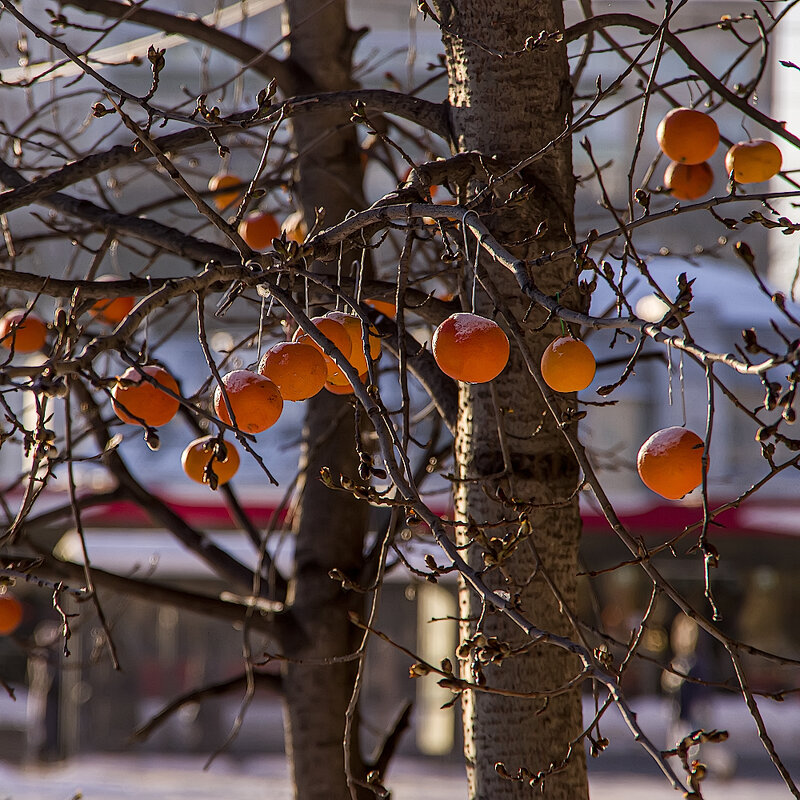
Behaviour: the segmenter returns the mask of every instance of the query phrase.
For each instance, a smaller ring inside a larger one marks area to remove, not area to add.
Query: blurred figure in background
[[[36,627],[33,635],[34,645],[31,649],[28,660],[28,684],[27,715],[28,719],[27,736],[27,761],[32,762],[57,760],[62,757],[59,739],[59,712],[60,676],[59,663],[60,659],[61,631],[58,623],[51,621],[42,621]]]
[[[662,673],[661,684],[666,694],[673,697],[671,722],[668,728],[667,748],[671,749],[677,746],[684,737],[699,729],[709,731],[715,728],[713,721],[714,711],[713,704],[714,690],[710,683],[719,680],[711,641],[708,636],[703,635],[698,625],[686,615],[678,614],[673,621],[670,636],[670,642],[673,655],[670,665],[674,671],[666,670]],[[724,744],[708,744],[690,750],[690,756],[704,762],[715,778],[724,779],[732,777],[735,771],[735,757]]]

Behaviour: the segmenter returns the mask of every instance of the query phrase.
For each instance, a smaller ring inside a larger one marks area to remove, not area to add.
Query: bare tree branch
[[[800,138],[786,130],[785,124],[770,117],[748,103],[746,99],[732,91],[707,68],[701,62],[682,41],[679,37],[667,30],[665,34],[665,41],[679,57],[703,79],[712,91],[716,92],[725,101],[779,137],[800,148]],[[565,40],[570,42],[596,31],[617,26],[633,28],[640,32],[651,35],[659,30],[659,25],[647,19],[630,14],[614,13],[594,16],[577,23],[565,30]]]
[[[180,256],[201,263],[216,260],[224,264],[241,263],[241,256],[233,250],[188,235],[154,220],[122,214],[104,209],[90,202],[59,193],[41,197],[38,201],[55,210],[84,220],[101,232],[113,232],[119,235],[130,235]],[[29,184],[20,174],[0,158],[0,182],[17,188]]]
[[[211,698],[223,696],[230,693],[247,687],[249,678],[246,673],[221,682],[204,686],[187,692],[172,700],[155,714],[145,723],[134,731],[131,737],[131,741],[144,741],[159,727],[184,706]],[[281,693],[281,681],[280,676],[255,670],[251,676],[256,688],[275,693]]]
[[[238,60],[268,79],[275,78],[285,94],[293,94],[296,81],[294,73],[299,67],[277,58],[237,37],[206,23],[201,18],[178,15],[144,6],[134,7],[112,0],[66,0],[65,5],[114,19],[126,19],[158,30],[165,33],[179,34],[206,44]]]

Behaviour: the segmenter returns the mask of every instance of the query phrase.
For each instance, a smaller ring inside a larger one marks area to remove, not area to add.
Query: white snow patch
[[[454,327],[454,337],[456,341],[461,341],[469,338],[477,333],[498,327],[494,321],[484,317],[466,312],[462,312],[451,315]]]
[[[222,382],[228,390],[234,393],[240,391],[247,386],[257,381],[260,376],[248,370],[235,370],[222,377]]]
[[[652,456],[660,456],[668,452],[678,445],[685,436],[690,435],[696,435],[692,431],[678,426],[674,426],[658,431],[649,437],[640,449],[638,457],[639,462],[643,458],[645,454]]]
[[[563,351],[569,346],[571,342],[576,341],[572,337],[566,336],[562,336],[552,342],[550,346],[551,353],[561,356]]]

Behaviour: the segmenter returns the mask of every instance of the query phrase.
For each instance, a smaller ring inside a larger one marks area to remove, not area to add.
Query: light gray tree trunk
[[[327,465],[334,474],[357,475],[353,416],[348,401],[324,391],[308,402],[304,438],[304,477],[294,528],[296,539],[296,568],[290,587],[292,626],[284,638],[286,656],[306,663],[287,663],[284,674],[287,749],[297,797],[301,800],[343,800],[350,797],[345,777],[343,744],[346,712],[355,677],[356,661],[327,664],[321,661],[350,653],[357,647],[357,631],[348,619],[348,612],[362,610],[363,596],[345,590],[327,574],[335,568],[357,581],[362,562],[368,508],[344,493],[334,493],[319,481],[319,468]],[[349,209],[363,206],[358,143],[347,111],[302,115],[293,121],[295,148],[299,154],[294,191],[309,227],[313,224],[315,207],[325,207],[325,226],[343,220]],[[347,24],[344,0],[286,0],[285,22],[289,35],[289,59],[298,77],[294,93],[351,89],[351,57],[355,39]],[[354,770],[361,770],[356,727],[352,745]]]
[[[448,32],[443,34],[448,68],[452,126],[457,150],[499,157],[499,168],[512,166],[561,134],[570,115],[571,91],[565,45],[551,41],[546,48],[500,59],[476,42],[507,54],[523,49],[526,37],[564,29],[562,6],[557,0],[458,0],[436,4]],[[455,499],[459,518],[483,522],[515,518],[515,512],[489,500],[483,487],[499,487],[519,501],[541,504],[568,499],[577,486],[578,470],[569,448],[546,411],[541,396],[513,344],[510,364],[493,385],[461,385],[459,422],[455,445],[459,482]],[[502,761],[510,774],[523,767],[535,774],[564,759],[569,741],[582,730],[579,689],[545,700],[511,699],[483,693],[468,693],[461,699],[471,800],[542,797],[552,800],[577,800],[588,795],[582,744],[565,769],[544,780],[544,795],[533,794],[529,784],[501,779],[494,766]],[[520,606],[539,628],[575,636],[537,567],[534,546],[544,570],[570,606],[575,602],[580,518],[576,499],[563,506],[531,512],[532,533],[505,565],[510,582],[494,571],[494,585],[519,595]],[[574,181],[569,140],[523,172],[525,181],[534,187],[528,200],[494,212],[483,219],[507,246],[531,236],[545,220],[549,233],[534,243],[510,248],[519,256],[530,257],[567,245],[573,232]],[[551,690],[571,679],[581,667],[577,661],[546,645],[538,645],[525,654],[485,668],[488,685],[527,691]],[[533,276],[539,288],[553,295],[560,290],[563,304],[576,308],[583,304],[576,291],[573,265],[569,259],[542,268]],[[528,306],[510,273],[487,262],[486,266],[501,298],[520,322]],[[462,584],[460,602],[462,640],[472,637],[484,609],[475,593]],[[526,323],[527,343],[538,360],[544,347],[561,332],[557,322],[536,333],[545,316],[535,311]],[[526,641],[516,627],[497,614],[486,613],[481,627],[485,635],[518,646]],[[494,307],[479,287],[476,312],[491,316]],[[472,565],[483,568],[482,546],[475,544],[468,551]],[[474,681],[473,658],[460,660],[462,676]],[[464,274],[465,298],[471,295],[472,276]],[[517,181],[495,193],[498,204]],[[489,536],[501,536],[510,529],[488,529]],[[468,543],[468,531],[460,530],[460,544]],[[574,406],[574,399],[563,399],[563,406]],[[471,188],[482,188],[479,179]]]

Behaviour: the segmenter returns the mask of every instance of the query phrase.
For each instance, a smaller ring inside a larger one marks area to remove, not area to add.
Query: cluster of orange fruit
[[[353,388],[339,368],[305,332],[299,329],[291,341],[275,344],[264,355],[256,370],[235,370],[222,377],[224,392],[217,386],[212,404],[220,420],[250,434],[262,432],[274,425],[282,413],[284,401],[300,401],[313,396],[324,388],[335,394],[352,394]],[[509,339],[496,321],[463,311],[452,315],[438,326],[432,338],[432,352],[441,371],[458,381],[483,384],[496,378],[506,366],[510,353]],[[647,487],[669,498],[679,498],[701,483],[702,443],[696,435],[681,428],[668,428],[653,435],[640,449],[637,468]],[[112,407],[119,418],[128,423],[158,427],[172,420],[180,406],[178,383],[166,370],[154,364],[126,370],[112,389]],[[566,334],[555,339],[542,353],[541,376],[552,390],[564,393],[585,390],[595,377],[596,361],[587,344]],[[360,319],[336,310],[312,320],[317,329],[337,347],[365,382],[368,358],[374,360],[380,356],[381,342],[374,328],[370,327],[365,355]],[[234,445],[209,434],[190,443],[182,454],[183,469],[197,482],[206,483],[211,468],[219,485],[231,480],[241,461]],[[24,309],[14,309],[0,319],[0,346],[25,353],[44,348],[48,328],[42,320]],[[97,319],[116,325],[132,310],[135,299],[124,297],[95,303],[91,311]],[[242,222],[251,246],[262,250],[280,230],[272,217],[269,230],[256,228],[262,240]],[[386,301],[368,300],[368,304],[388,317],[394,317],[397,309]],[[212,191],[242,182],[233,175],[209,185]],[[219,194],[214,201],[224,205],[238,197],[238,193]]]
[[[510,352],[508,338],[500,326],[492,320],[470,313],[456,313],[447,318],[435,331],[432,342],[434,358],[441,370],[454,379],[469,383],[483,383],[495,379],[506,366]],[[637,470],[644,484],[653,491],[668,499],[679,499],[702,483],[703,442],[694,432],[680,427],[669,427],[656,432],[642,445],[637,458]],[[585,343],[571,336],[565,335],[555,339],[544,351],[540,363],[542,377],[549,388],[561,393],[580,391],[591,385],[596,369],[596,362],[591,350]]]
[[[658,143],[663,153],[672,160],[664,173],[664,184],[676,199],[690,201],[703,197],[711,188],[714,178],[713,171],[708,162],[715,152],[719,143],[719,129],[713,118],[698,110],[681,107],[670,110],[660,122],[656,134]],[[782,152],[772,141],[757,139],[734,144],[727,152],[725,158],[726,175],[733,173],[734,181],[741,184],[762,182],[770,179],[780,171],[782,163]]]
[[[236,369],[223,376],[213,396],[214,411],[221,421],[249,434],[257,434],[273,426],[280,418],[285,401],[301,401],[312,397],[324,388],[335,394],[350,394],[354,389],[335,363],[307,333],[299,328],[292,340],[275,344],[266,351],[255,370]],[[113,409],[121,420],[128,423],[158,427],[167,423],[176,415],[180,404],[178,386],[172,375],[160,366],[148,365],[129,369],[119,377],[111,392]],[[376,360],[381,353],[381,342],[373,326],[368,333],[368,356],[364,351],[361,319],[342,312],[334,311],[310,320],[317,330],[336,346],[365,382],[368,371],[367,359]],[[218,485],[231,479],[239,466],[239,457],[233,443],[224,442],[224,454],[220,453],[217,437],[205,436],[190,443],[182,454],[183,468],[190,477],[199,482],[206,482],[208,466],[212,459]]]
[[[291,214],[281,226],[273,214],[259,210],[253,210],[246,215],[239,226],[239,233],[247,244],[254,250],[261,251],[270,247],[273,239],[279,237],[283,231],[288,239],[302,244],[306,236],[307,230],[300,214]],[[237,175],[230,173],[218,173],[209,180],[208,187],[209,191],[214,192],[213,201],[218,210],[222,211],[227,209],[242,197],[243,180]],[[222,190],[236,186],[227,192]]]

